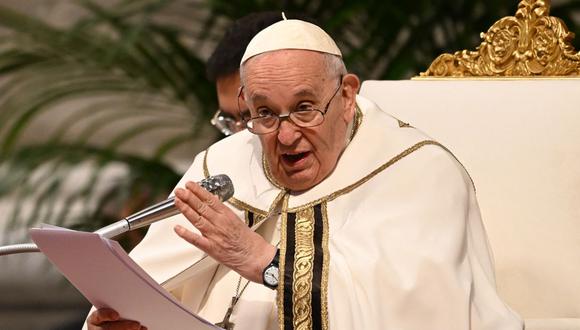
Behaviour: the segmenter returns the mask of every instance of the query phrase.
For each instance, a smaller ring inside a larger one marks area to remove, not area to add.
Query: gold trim
[[[268,218],[270,217],[266,216],[262,216],[254,213],[254,226],[253,224],[252,228],[257,228],[262,222]]]
[[[227,202],[238,209],[242,211],[248,211],[252,212],[256,215],[266,218],[268,216],[268,212],[257,208],[238,199],[232,196]],[[205,152],[203,162],[203,170],[205,178],[209,178],[210,174],[207,163],[208,154],[209,152],[209,147]]]
[[[210,174],[208,169],[207,160],[209,149],[209,148],[205,150],[203,162],[203,170],[204,176],[206,179],[209,178]]]
[[[249,211],[254,212],[252,213],[265,217],[269,216],[267,212],[257,208],[233,197],[231,197],[227,202],[238,209],[244,211]]]
[[[288,194],[288,190],[286,189],[283,190],[279,192],[279,193],[273,201],[268,211],[268,217],[273,215],[275,211],[277,206],[284,197]]]
[[[411,80],[422,81],[459,81],[457,80],[466,81],[521,81],[554,80],[563,81],[576,80],[580,80],[580,76],[543,76],[523,77],[491,76],[484,76],[478,77],[474,76],[456,77],[433,77],[435,76],[425,77],[415,76],[411,78]]]
[[[286,189],[280,185],[276,180],[271,173],[271,171],[269,165],[263,152],[262,150],[262,161],[263,171],[268,181],[277,188],[281,190],[282,190]]]
[[[436,145],[442,148],[454,157],[454,158],[465,170],[476,192],[477,192],[473,179],[465,167],[453,153],[448,148],[436,141],[432,140],[425,140],[416,144],[405,150],[358,181],[342,189],[311,202],[291,208],[287,211],[294,213],[321,203],[331,201],[342,195],[350,192],[366,182],[379,173],[392,165],[409,154],[426,145]],[[268,212],[261,210],[233,197],[228,200],[228,203],[241,210],[248,210],[264,218],[259,222],[255,222],[255,225],[272,216],[276,207],[280,200],[288,194],[289,190],[282,190],[274,200],[269,209]],[[208,170],[207,169],[206,161],[207,157],[207,150],[204,159],[204,171]]]
[[[425,140],[415,144],[394,157],[384,164],[380,166],[369,174],[356,182],[344,188],[311,202],[295,207],[289,209],[288,212],[299,212],[302,210],[324,202],[329,202],[344,194],[348,193],[362,185],[381,172],[405,157],[417,150],[426,145],[436,145],[442,147],[449,152],[446,148],[436,141],[430,140]]]
[[[550,0],[521,0],[515,16],[504,17],[493,24],[487,33],[481,33],[482,43],[473,51],[464,50],[449,54],[442,54],[433,61],[426,72],[419,73],[421,77],[513,76],[519,77],[528,76],[580,76],[580,52],[576,52],[571,42],[574,37],[561,19],[549,15],[550,7]]]
[[[254,213],[254,224],[251,228],[256,228],[264,221],[269,218],[273,216],[275,212],[278,205],[287,194],[289,192],[286,190],[281,190],[274,200],[271,205],[267,214],[260,214]],[[242,202],[238,200],[236,200],[236,202],[242,204],[246,207],[248,207],[253,208],[253,207]]]
[[[355,104],[355,116],[354,120],[355,124],[351,133],[351,135],[349,139],[349,141],[353,141],[352,140],[358,131],[359,128],[362,123],[363,118],[363,114],[358,104]]]
[[[249,215],[251,211],[245,210],[244,211],[244,218],[245,218],[244,220],[246,225],[249,226],[250,221],[249,216]],[[254,216],[255,218],[255,213]]]
[[[287,213],[297,213],[319,204],[323,204],[323,216],[325,223],[324,246],[327,246],[328,240],[326,204],[342,195],[352,191],[368,181],[373,177],[405,157],[424,146],[429,145],[435,145],[440,147],[453,156],[456,161],[465,169],[475,189],[475,186],[468,172],[454,154],[447,148],[438,142],[431,140],[424,140],[408,148],[385,163],[360,180],[340,190],[309,203],[292,208],[288,208],[289,194],[285,191],[281,191],[270,208],[272,209],[282,199],[281,217],[282,225],[281,225],[280,262],[280,276],[278,290],[278,305],[279,317],[281,329],[283,329],[283,295],[280,290],[283,286],[283,277],[284,261],[286,245],[286,237]],[[252,211],[256,214],[259,212],[267,218],[271,213],[268,214],[232,197],[228,202],[240,209],[247,209]],[[163,285],[206,258],[206,254],[202,259],[171,278],[163,282]],[[233,202],[240,203],[240,207],[236,206]],[[323,272],[323,281],[324,277],[327,272]],[[326,248],[324,253],[329,253]],[[325,260],[329,260],[325,254]],[[322,267],[329,267],[327,265]]]
[[[284,330],[284,287],[286,251],[287,241],[287,218],[288,214],[287,209],[288,207],[289,195],[285,194],[282,203],[281,228],[280,245],[279,268],[279,281],[277,289],[277,301],[278,319],[279,329]]]
[[[413,127],[408,123],[404,122],[398,119],[397,119],[399,127],[400,128],[404,128]]]
[[[292,296],[293,300],[293,322],[295,330],[303,330],[312,329],[312,291],[313,269],[315,249],[314,246],[314,225],[315,221],[313,208],[308,208],[296,213],[295,234],[295,249]]]
[[[329,237],[329,228],[327,208],[327,203],[325,202],[321,204],[321,208],[323,225],[323,235],[322,239],[323,259],[322,271],[321,286],[321,310],[322,330],[326,330],[329,329],[328,322],[328,286],[329,268],[330,256],[328,247]]]
[[[454,153],[445,146],[441,144],[437,144],[452,156],[461,166],[464,170],[466,174],[467,174],[474,189],[474,192],[478,193],[474,182],[466,167],[463,164],[455,155]]]

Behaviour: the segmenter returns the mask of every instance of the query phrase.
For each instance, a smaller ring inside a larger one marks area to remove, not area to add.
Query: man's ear
[[[237,102],[238,111],[241,118],[245,120],[245,118],[243,118],[244,112],[244,110],[248,108],[245,98],[244,87],[242,84],[238,89]]]
[[[238,93],[237,91],[238,97],[238,98],[240,101],[244,101],[245,103],[244,87],[242,84],[239,88],[238,86]]]
[[[356,104],[356,96],[360,87],[360,81],[358,77],[354,74],[346,74],[343,78],[343,87],[341,92],[345,105],[344,119],[348,122],[350,122],[354,116]]]

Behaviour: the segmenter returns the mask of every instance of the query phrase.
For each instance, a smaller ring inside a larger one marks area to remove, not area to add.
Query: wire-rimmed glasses
[[[218,109],[210,121],[211,124],[215,127],[223,134],[226,136],[229,136],[242,130],[245,128],[245,123],[243,119],[237,119],[231,115],[222,110]]]
[[[332,101],[342,85],[342,74],[339,78],[339,84],[338,86],[322,110],[316,108],[312,105],[302,105],[297,109],[285,115],[279,115],[269,111],[258,111],[258,115],[250,118],[246,119],[246,126],[251,133],[259,135],[266,134],[276,131],[279,127],[282,120],[287,118],[289,120],[295,125],[299,127],[314,127],[320,125],[324,122],[325,116]],[[243,87],[239,89],[241,95]]]

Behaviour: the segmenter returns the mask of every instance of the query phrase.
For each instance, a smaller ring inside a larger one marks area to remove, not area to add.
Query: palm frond
[[[0,39],[0,130],[0,197],[12,196],[16,200],[9,223],[13,227],[32,224],[40,219],[58,224],[75,223],[102,224],[103,219],[114,219],[129,199],[139,197],[145,204],[163,198],[178,180],[179,174],[172,166],[176,160],[168,158],[178,149],[191,149],[188,156],[195,152],[194,143],[202,134],[207,134],[206,123],[216,104],[212,83],[206,81],[204,60],[191,46],[196,43],[171,25],[159,23],[155,17],[176,1],[123,1],[112,7],[103,7],[92,1],[81,1],[81,5],[88,14],[79,19],[68,28],[56,28],[41,20],[0,6],[0,25],[11,32],[11,38]],[[122,169],[122,176],[111,176],[111,168]],[[84,168],[82,177],[71,181]]]
[[[55,27],[38,18],[0,6],[0,26],[11,33],[0,39],[0,195],[36,196],[38,208],[34,216],[65,219],[77,214],[105,216],[105,209],[140,194],[138,190],[167,192],[174,182],[157,183],[157,174],[147,179],[150,169],[158,169],[174,181],[177,176],[172,157],[179,150],[189,149],[189,155],[198,151],[195,142],[207,133],[206,123],[216,107],[215,89],[205,78],[204,51],[219,39],[228,23],[251,12],[273,10],[304,13],[316,19],[335,39],[341,48],[348,67],[364,79],[403,79],[423,71],[439,53],[474,48],[479,42],[479,32],[486,31],[498,18],[514,14],[517,3],[498,0],[448,1],[421,0],[413,2],[362,0],[355,2],[339,2],[328,0],[299,1],[263,0],[238,3],[221,0],[121,0],[106,6],[95,0],[78,0],[77,4],[85,13],[65,27]],[[77,166],[89,166],[87,181],[93,185],[109,175],[108,168],[118,166],[124,168],[124,174],[111,185],[98,191],[83,183],[76,190],[64,187]],[[569,0],[552,4],[552,14],[566,19],[571,30],[578,33],[578,25],[573,19],[580,9],[577,1]],[[54,207],[53,192],[63,193],[65,203],[93,205],[88,210],[71,206]],[[54,173],[49,179],[30,175],[48,168]],[[24,216],[21,211],[15,211],[14,219]],[[141,146],[147,144],[146,153]]]

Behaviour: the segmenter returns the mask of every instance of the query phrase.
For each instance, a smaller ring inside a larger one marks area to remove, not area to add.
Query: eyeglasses
[[[296,126],[305,128],[308,127],[314,127],[320,125],[324,122],[325,116],[332,101],[342,85],[342,74],[339,78],[339,84],[329,100],[323,110],[318,109],[311,105],[302,105],[297,109],[285,115],[278,115],[267,109],[259,110],[257,116],[246,119],[246,126],[251,133],[259,135],[267,134],[278,130],[282,120],[287,118],[289,120]]]
[[[223,111],[218,109],[210,121],[211,124],[215,127],[223,134],[226,136],[229,136],[242,130],[245,128],[245,124],[242,119],[238,120],[229,114]]]

